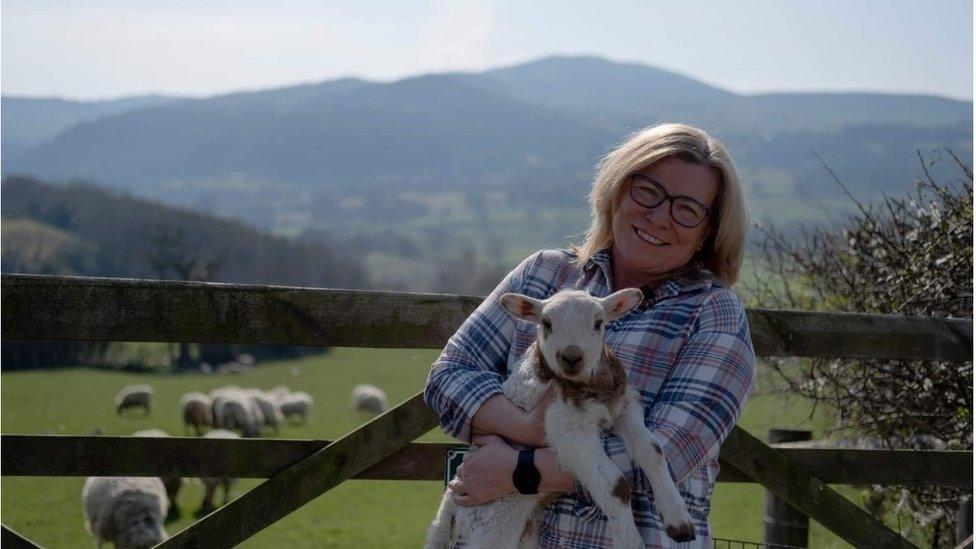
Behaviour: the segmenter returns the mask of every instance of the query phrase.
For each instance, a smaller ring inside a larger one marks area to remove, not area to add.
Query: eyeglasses
[[[694,228],[713,215],[712,209],[702,204],[693,198],[681,195],[677,196],[670,196],[661,183],[649,177],[636,173],[631,174],[630,196],[638,204],[647,208],[655,208],[666,200],[670,202],[669,212],[673,220],[680,225],[689,228]]]

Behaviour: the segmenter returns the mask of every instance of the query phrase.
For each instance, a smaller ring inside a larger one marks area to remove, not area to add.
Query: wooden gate
[[[119,341],[190,342],[403,348],[440,348],[482,299],[477,297],[315,289],[209,283],[3,274],[2,279],[2,338]],[[168,539],[162,547],[232,547],[344,481],[353,478],[408,479],[442,479],[444,445],[411,442],[437,425],[436,417],[418,394],[336,441],[168,439],[3,434],[1,474],[29,476],[222,476],[268,478],[264,483]],[[855,546],[912,547],[907,541],[826,485],[835,484],[947,485],[972,488],[972,452],[792,449],[770,447],[737,426],[720,449],[723,467],[719,481],[756,482]],[[972,320],[905,317],[868,314],[835,314],[749,309],[748,314],[756,355],[972,362]]]

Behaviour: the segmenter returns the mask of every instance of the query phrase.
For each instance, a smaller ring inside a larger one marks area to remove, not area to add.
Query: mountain
[[[73,101],[56,98],[34,98],[7,96],[0,99],[0,133],[2,133],[2,149],[0,153],[5,160],[16,156],[32,147],[49,140],[65,129],[79,122],[95,119],[107,115],[175,102],[182,98],[157,95],[146,95],[99,101]]]
[[[453,76],[425,76],[387,84],[342,81],[324,83],[301,94],[288,90],[188,101],[112,115],[74,125],[46,143],[8,161],[5,173],[20,171],[58,180],[78,176],[136,189],[168,180],[212,178],[239,172],[260,179],[315,185],[385,184],[435,186],[465,178],[474,179],[515,169],[528,156],[553,165],[589,154],[609,137],[604,133],[595,135],[591,126],[557,112],[530,106],[511,98],[468,86]]]
[[[462,242],[495,242],[486,248],[507,250],[561,244],[586,226],[585,194],[597,160],[632,130],[661,121],[686,121],[704,127],[725,142],[735,158],[758,218],[780,224],[826,221],[822,210],[842,213],[851,206],[820,161],[826,163],[859,198],[867,200],[908,189],[921,170],[916,155],[947,146],[964,159],[972,156],[972,103],[929,96],[870,94],[784,94],[738,95],[672,72],[631,63],[617,63],[593,57],[556,57],[478,73],[433,74],[384,83],[352,79],[154,104],[78,121],[49,140],[19,154],[4,157],[3,174],[23,173],[54,180],[85,178],[151,198],[241,219],[248,223],[292,235],[315,227],[343,233],[396,231],[422,242],[437,242],[430,254],[463,248]]]
[[[519,65],[464,76],[473,85],[494,91],[531,104],[571,111],[577,114],[598,119],[625,119],[640,115],[646,120],[657,112],[697,103],[724,103],[739,97],[734,94],[675,73],[635,63],[618,63],[595,57],[574,57],[556,56]]]

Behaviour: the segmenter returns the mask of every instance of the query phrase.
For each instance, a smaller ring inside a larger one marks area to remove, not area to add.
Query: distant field
[[[265,365],[245,374],[232,376],[129,374],[87,369],[2,373],[2,433],[90,434],[95,427],[110,435],[126,435],[143,428],[159,427],[173,434],[183,433],[177,409],[180,396],[187,390],[207,390],[225,384],[269,388],[279,383],[310,392],[316,400],[309,425],[286,427],[281,438],[332,438],[347,432],[359,423],[349,409],[348,395],[353,384],[367,382],[383,387],[395,403],[420,390],[437,351],[404,350],[335,349],[327,355]],[[243,547],[420,547],[425,529],[435,511],[441,489],[440,482],[397,481],[350,481],[322,496],[246,542]],[[48,548],[94,546],[83,528],[80,495],[83,478],[10,478],[4,478],[0,507],[4,523]],[[757,485],[719,484],[713,498],[712,526],[716,537],[758,541],[762,539],[762,491]],[[809,404],[800,400],[760,395],[751,399],[740,425],[762,438],[770,426],[793,427],[808,425]],[[150,419],[122,419],[115,417],[112,400],[119,388],[133,382],[150,382],[156,390],[156,407]],[[189,482],[178,497],[183,518],[166,526],[171,535],[190,524],[202,498],[202,486]],[[847,546],[814,523],[812,537],[812,547],[843,547]],[[256,480],[241,480],[233,490],[236,496],[260,483]],[[435,430],[421,438],[426,441],[448,441],[447,437]],[[766,375],[761,386],[771,385]]]

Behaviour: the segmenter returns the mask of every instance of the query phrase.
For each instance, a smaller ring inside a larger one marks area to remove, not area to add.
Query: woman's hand
[[[515,491],[512,481],[512,474],[517,463],[518,451],[507,444],[501,437],[494,435],[476,435],[472,441],[472,451],[465,455],[462,465],[458,468],[456,478],[450,481],[448,487],[454,494],[454,500],[461,506],[472,506],[484,504],[509,494]]]

